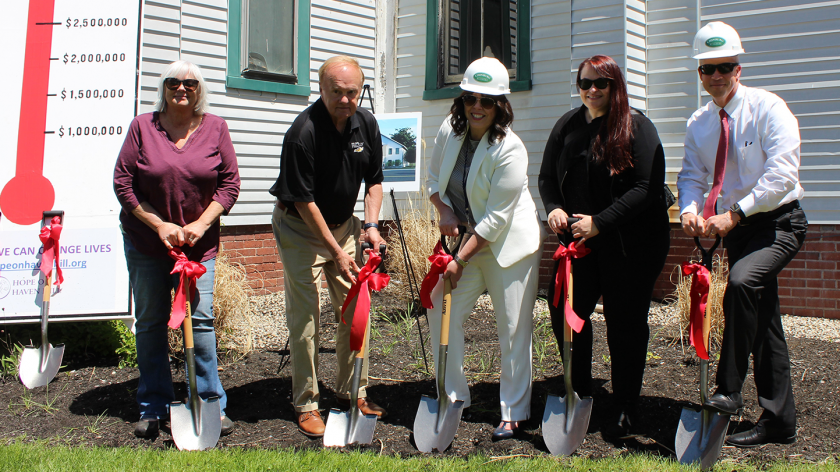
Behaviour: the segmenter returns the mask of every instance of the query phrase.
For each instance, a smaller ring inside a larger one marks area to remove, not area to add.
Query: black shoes
[[[796,432],[787,432],[783,430],[775,430],[767,427],[760,421],[753,429],[728,436],[726,439],[726,443],[737,447],[746,448],[756,447],[765,444],[773,443],[778,444],[793,444],[796,440]]]
[[[608,425],[603,431],[604,436],[609,439],[627,439],[639,436],[637,416],[636,414],[628,410],[622,410],[620,413],[617,421]]]
[[[502,421],[498,427],[493,431],[492,436],[492,440],[495,441],[509,439],[515,436],[519,431],[519,426],[518,422],[514,422]],[[511,429],[506,429],[505,426],[510,423]]]
[[[156,417],[143,417],[135,424],[134,435],[139,438],[153,438],[159,435],[160,424],[159,426],[160,420]]]
[[[716,412],[729,415],[737,415],[743,408],[743,402],[741,393],[737,392],[734,392],[727,395],[720,393],[716,393],[709,398],[704,404],[703,407]]]
[[[226,415],[221,417],[221,432],[220,436],[224,436],[228,435],[232,432],[235,427],[235,423],[231,420]]]

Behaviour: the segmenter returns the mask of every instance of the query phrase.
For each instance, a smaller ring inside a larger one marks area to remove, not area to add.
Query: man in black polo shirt
[[[280,174],[270,193],[278,199],[272,218],[273,229],[284,270],[287,326],[290,332],[293,402],[298,418],[299,429],[308,436],[323,437],[325,426],[318,409],[319,393],[317,376],[319,340],[319,289],[321,274],[325,274],[338,325],[336,340],[337,373],[336,390],[340,407],[349,407],[354,355],[349,346],[350,327],[355,303],[345,311],[346,325],[340,321],[340,309],[359,270],[356,259],[362,225],[353,212],[361,182],[365,180],[365,238],[377,251],[382,241],[377,224],[382,198],[382,147],[380,131],[374,117],[365,110],[356,110],[364,79],[363,73],[356,59],[337,55],[327,60],[319,70],[321,98],[299,115],[285,135],[281,156]],[[386,411],[366,398],[368,355],[366,342],[358,402],[362,413],[383,416]]]

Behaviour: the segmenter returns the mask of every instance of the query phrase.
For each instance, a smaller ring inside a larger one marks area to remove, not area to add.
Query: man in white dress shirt
[[[808,222],[798,202],[805,194],[799,183],[800,141],[798,122],[783,100],[770,92],[740,84],[741,68],[738,55],[744,52],[737,31],[723,22],[711,22],[699,30],[694,41],[694,58],[699,60],[698,75],[712,100],[688,119],[683,164],[677,180],[682,228],[689,236],[722,237],[731,269],[723,303],[725,325],[717,375],[717,391],[703,407],[727,414],[735,414],[744,407],[741,392],[746,377],[751,353],[759,404],[764,410],[754,428],[728,436],[727,443],[741,447],[750,447],[768,443],[793,443],[796,438],[796,414],[790,378],[790,361],[780,316],[777,275],[794,257],[804,242]],[[709,176],[713,182],[709,189]]]

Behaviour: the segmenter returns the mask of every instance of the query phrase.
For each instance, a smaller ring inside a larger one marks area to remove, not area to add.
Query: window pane
[[[483,56],[491,56],[500,60],[512,72],[511,77],[515,78],[516,61],[517,19],[517,0],[449,0],[447,12],[447,40],[445,69],[448,83],[457,82],[471,62]]]
[[[289,75],[294,75],[294,0],[250,0],[248,7],[248,61],[246,67],[250,70]]]

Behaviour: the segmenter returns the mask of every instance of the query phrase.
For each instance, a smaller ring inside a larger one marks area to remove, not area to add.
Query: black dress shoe
[[[135,436],[141,438],[152,438],[158,436],[159,432],[159,426],[160,420],[156,417],[145,417],[147,418],[142,418],[136,423],[134,433]]]
[[[706,400],[703,407],[716,412],[729,415],[737,415],[743,408],[743,402],[741,394],[738,392],[734,392],[727,395],[720,393],[716,393]]]
[[[519,427],[517,422],[512,422],[502,421],[500,425],[493,431],[492,436],[492,440],[495,441],[509,439],[515,436],[519,431]],[[511,425],[511,429],[506,429],[504,425],[509,424]]]
[[[636,415],[629,411],[621,411],[617,421],[608,425],[603,431],[604,436],[609,439],[627,439],[640,436],[638,429],[638,423]]]
[[[768,429],[765,425],[759,422],[753,429],[728,436],[725,443],[738,447],[749,448],[771,443],[782,444],[793,444],[796,440],[796,432],[788,432],[781,430]]]
[[[235,427],[235,423],[225,415],[221,417],[221,431],[220,435],[223,436],[229,435],[233,431]]]

